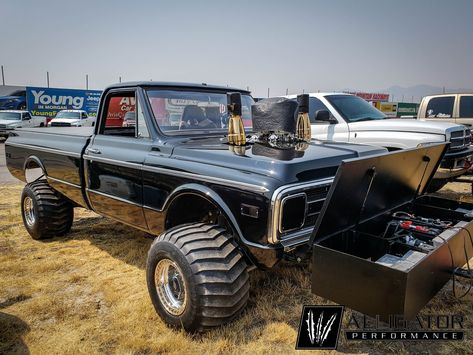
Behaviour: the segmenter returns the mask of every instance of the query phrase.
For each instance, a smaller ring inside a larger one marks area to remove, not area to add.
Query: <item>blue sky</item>
[[[0,19],[0,64],[4,65],[7,84],[32,85],[46,85],[46,71],[50,71],[51,87],[85,87],[85,74],[89,74],[89,87],[99,89],[118,80],[119,75],[125,81],[140,80],[204,82],[250,88],[256,96],[266,95],[269,86],[272,95],[284,94],[287,88],[291,92],[346,89],[377,90],[394,85],[408,86],[420,84],[462,88],[473,88],[473,0],[411,0],[386,1],[381,0],[283,1],[229,1],[225,0],[179,1],[107,1],[2,0]]]

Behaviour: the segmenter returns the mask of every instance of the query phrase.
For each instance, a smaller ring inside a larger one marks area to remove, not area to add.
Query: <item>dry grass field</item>
[[[2,185],[0,189],[0,353],[58,354],[101,353],[139,354],[146,353],[195,353],[216,354],[293,353],[302,304],[326,304],[330,302],[310,294],[310,274],[307,267],[283,263],[270,272],[254,271],[251,275],[251,291],[249,304],[243,315],[231,324],[202,335],[191,335],[167,328],[155,313],[147,294],[145,279],[146,254],[152,240],[148,235],[81,209],[76,209],[75,222],[69,236],[43,241],[32,241],[23,227],[19,211],[20,185]],[[468,353],[473,351],[473,341],[428,343],[424,342],[346,342],[341,335],[338,350],[345,353]],[[473,293],[458,301],[452,296],[450,282],[429,304],[421,313],[426,314],[464,313],[468,328],[473,328]],[[453,197],[465,199],[469,192],[469,186],[461,185],[457,192],[448,190],[457,184],[450,184],[442,192]],[[473,330],[467,330],[467,339],[473,339]],[[351,310],[344,315],[348,318]]]

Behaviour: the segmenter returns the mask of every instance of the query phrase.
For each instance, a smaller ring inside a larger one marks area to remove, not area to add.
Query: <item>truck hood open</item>
[[[285,149],[280,149],[261,143],[249,144],[243,147],[229,146],[224,138],[197,138],[178,143],[174,148],[172,157],[176,159],[185,160],[223,168],[233,169],[238,171],[267,176],[286,182],[298,182],[334,176],[337,168],[342,160],[352,158],[383,153],[387,151],[383,148],[357,144],[335,143],[330,143],[315,141],[308,144],[294,145]]]
[[[366,159],[353,159],[342,162],[318,217],[310,241],[310,245],[337,233],[351,229],[357,225],[412,201],[424,193],[436,171],[447,148],[447,144],[443,143],[412,149],[407,149],[389,153],[380,157],[370,157]]]
[[[410,132],[422,133],[439,134],[445,135],[448,132],[459,130],[463,128],[457,124],[447,122],[429,121],[423,121],[415,119],[384,119],[380,120],[374,120],[349,123],[350,131],[354,132],[359,131],[387,131]]]

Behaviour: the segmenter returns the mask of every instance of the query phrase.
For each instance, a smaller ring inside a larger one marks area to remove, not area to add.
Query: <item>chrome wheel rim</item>
[[[163,259],[158,262],[155,271],[155,282],[158,296],[161,303],[169,314],[176,316],[181,315],[185,310],[187,302],[187,294],[181,269],[174,262],[169,259]]]
[[[36,220],[36,212],[34,206],[33,200],[29,197],[24,198],[23,209],[26,223],[29,227],[33,226]]]

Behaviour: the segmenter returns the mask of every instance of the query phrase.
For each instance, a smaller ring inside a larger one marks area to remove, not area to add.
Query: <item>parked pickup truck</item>
[[[421,120],[434,121],[451,122],[465,125],[469,127],[473,126],[473,93],[461,93],[455,94],[430,95],[423,98],[420,104],[417,118]]]
[[[344,142],[369,144],[382,146],[391,151],[401,149],[411,148],[428,143],[445,142],[450,142],[450,147],[444,158],[429,187],[429,191],[436,191],[454,178],[463,174],[470,169],[473,153],[473,147],[471,147],[471,131],[464,126],[449,122],[425,122],[414,119],[391,119],[364,100],[356,96],[344,93],[310,93],[310,99],[309,114],[311,119],[312,137],[317,139]],[[292,95],[287,98],[295,99],[296,95]]]
[[[41,127],[45,126],[46,122],[45,117],[35,116],[31,115],[29,111],[19,110],[5,110],[0,112],[0,137],[7,138],[12,131],[17,128],[28,127]]]
[[[95,118],[88,115],[86,111],[82,110],[74,110],[62,110],[57,113],[55,118],[52,119],[48,124],[48,126],[57,127],[72,127],[95,126]]]
[[[228,130],[221,127],[221,122],[228,122],[227,93],[240,92],[243,112],[250,113],[253,100],[248,91],[217,86],[148,82],[117,84],[106,89],[101,99],[96,127],[27,129],[18,130],[6,142],[6,159],[9,170],[17,178],[28,183],[22,192],[21,211],[26,229],[33,238],[40,239],[65,234],[72,228],[74,207],[82,207],[157,236],[148,253],[147,282],[151,299],[159,315],[169,324],[191,330],[201,329],[222,324],[233,318],[245,307],[249,293],[248,269],[253,266],[269,269],[285,256],[295,258],[292,249],[305,248],[340,161],[347,159],[386,153],[385,148],[341,143],[305,143],[279,149],[269,145],[255,142],[240,146],[230,146],[226,138]],[[136,125],[129,127],[117,126],[115,116],[106,111],[111,103],[125,99],[135,104],[127,110],[136,112]],[[41,169],[42,173],[38,180],[26,181],[31,169]],[[181,120],[169,120],[169,112],[181,114]]]

